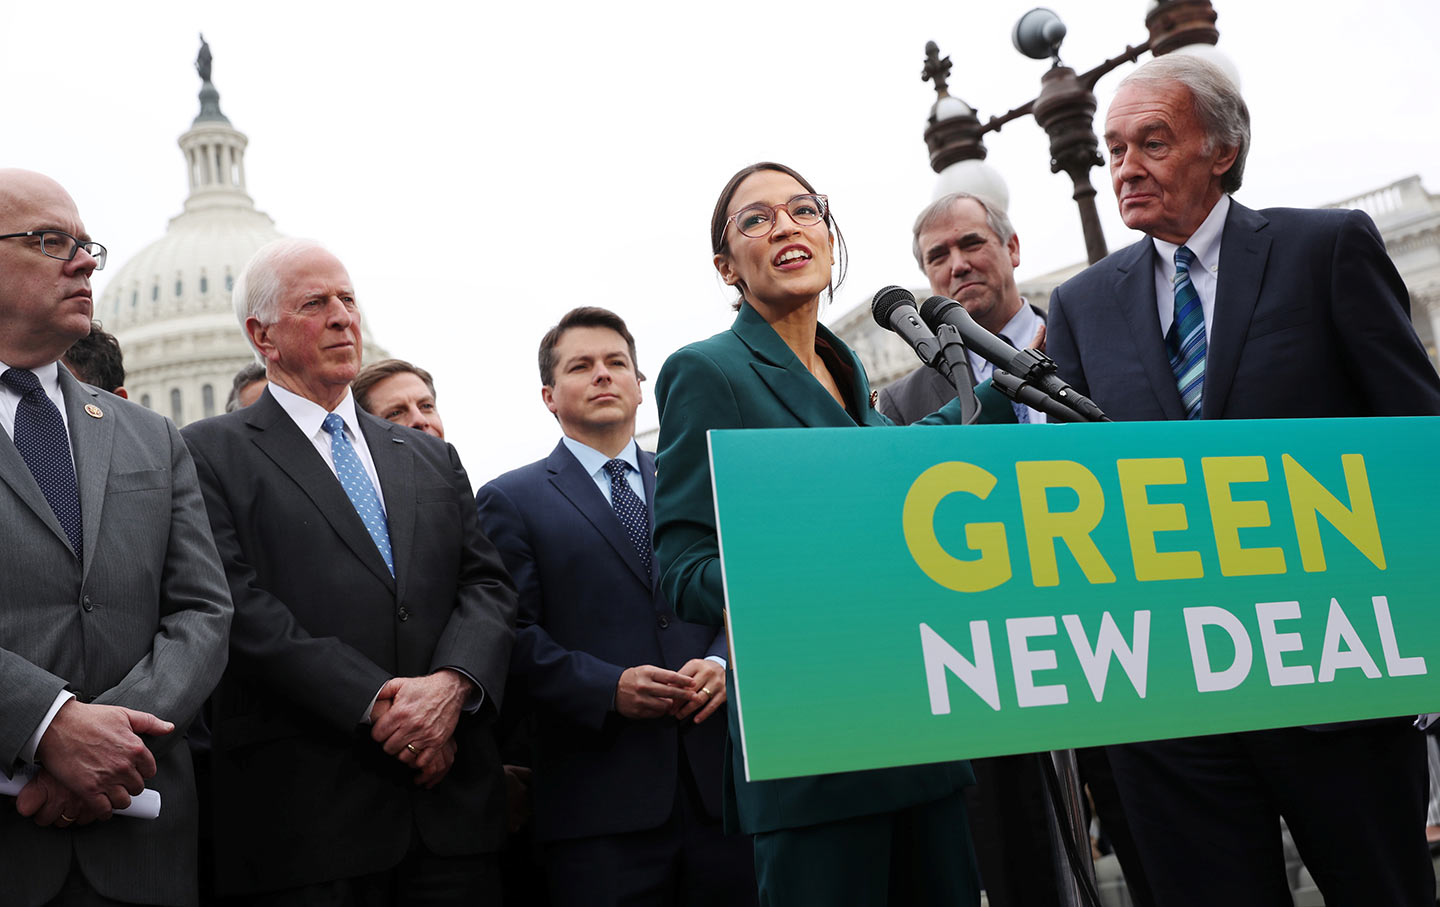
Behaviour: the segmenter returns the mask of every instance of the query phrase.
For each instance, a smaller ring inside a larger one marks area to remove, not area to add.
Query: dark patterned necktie
[[[651,576],[651,565],[652,559],[648,509],[635,493],[626,477],[628,465],[624,460],[610,459],[603,466],[610,479],[612,506],[625,529],[645,568],[647,576]]]
[[[1174,300],[1174,316],[1171,327],[1166,337],[1167,350],[1188,419],[1200,418],[1207,347],[1203,311],[1197,292],[1190,278],[1189,269],[1195,258],[1194,254],[1187,246],[1180,246],[1175,253]]]
[[[10,368],[0,375],[0,380],[22,396],[16,409],[13,441],[69,540],[73,553],[79,559],[83,552],[83,531],[75,471],[68,436],[60,412],[42,388],[37,377],[29,370]]]

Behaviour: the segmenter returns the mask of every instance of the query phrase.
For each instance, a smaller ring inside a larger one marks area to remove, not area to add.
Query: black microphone
[[[1021,385],[1037,388],[1050,398],[1056,400],[1088,421],[1111,421],[1098,406],[1072,388],[1057,374],[1054,362],[1036,349],[1016,350],[1009,342],[977,324],[960,302],[936,294],[927,299],[920,309],[921,317],[932,330],[938,330],[940,325],[949,324],[959,332],[965,344],[989,362],[1019,379]]]
[[[916,309],[916,301],[913,294],[900,286],[886,286],[873,296],[871,311],[875,321],[882,327],[897,334],[911,347],[926,366],[934,368],[941,357],[941,347],[933,332],[924,323]]]
[[[872,300],[872,316],[880,326],[897,334],[907,342],[925,365],[939,372],[955,389],[961,404],[963,423],[968,424],[978,421],[980,414],[979,402],[974,393],[974,381],[960,337],[953,328],[946,328],[946,339],[940,339],[928,328],[916,310],[914,295],[902,287],[888,286],[877,292]]]

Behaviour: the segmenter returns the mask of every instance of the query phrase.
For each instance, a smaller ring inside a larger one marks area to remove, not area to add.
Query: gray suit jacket
[[[0,876],[5,904],[32,905],[54,898],[75,858],[94,888],[104,896],[162,904],[188,904],[196,901],[196,802],[191,761],[182,733],[224,670],[231,605],[190,456],[174,426],[161,415],[77,382],[62,367],[59,372],[75,459],[83,520],[84,561],[77,563],[56,518],[9,437],[0,438],[0,547],[7,561],[0,580],[0,769],[15,770],[21,750],[62,688],[71,690],[80,701],[123,706],[150,712],[177,725],[168,737],[148,738],[159,768],[148,786],[162,793],[162,815],[155,821],[118,817],[80,829],[41,828],[16,813],[13,801],[0,801]]]
[[[956,396],[953,387],[944,376],[923,364],[878,391],[876,409],[896,424],[906,425],[914,423],[936,411]],[[1046,319],[1046,312],[1030,304],[1043,323]]]

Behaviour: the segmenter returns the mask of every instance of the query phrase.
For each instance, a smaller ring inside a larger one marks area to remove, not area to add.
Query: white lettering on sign
[[[1078,615],[1064,615],[1062,619],[1096,702],[1102,701],[1112,657],[1119,663],[1140,699],[1146,698],[1149,637],[1151,614],[1150,610],[1139,610],[1133,614],[1133,643],[1127,644],[1111,614],[1103,612],[1095,646],[1091,648]]]
[[[1001,708],[988,626],[987,621],[971,621],[970,626],[974,662],[969,661],[926,624],[919,625],[931,710],[934,715],[950,714],[951,708],[946,672],[952,672],[996,712]]]

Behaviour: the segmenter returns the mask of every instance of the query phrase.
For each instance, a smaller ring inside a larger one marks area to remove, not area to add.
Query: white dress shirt
[[[1190,278],[1199,298],[1202,309],[1207,340],[1211,336],[1223,230],[1230,205],[1230,196],[1222,195],[1203,222],[1184,244],[1196,256],[1189,269]],[[1179,245],[1152,238],[1157,254],[1154,273],[1157,307],[1162,338],[1169,332],[1175,313],[1173,280],[1176,271],[1174,257]]]
[[[305,436],[310,439],[332,473],[338,477],[332,454],[332,436],[323,429],[323,421],[331,413],[312,401],[286,389],[272,381],[268,385],[273,396]],[[383,492],[370,451],[363,435],[360,431],[352,392],[348,388],[345,395],[332,411],[345,422],[345,433],[369,477],[383,512],[385,508]]]

